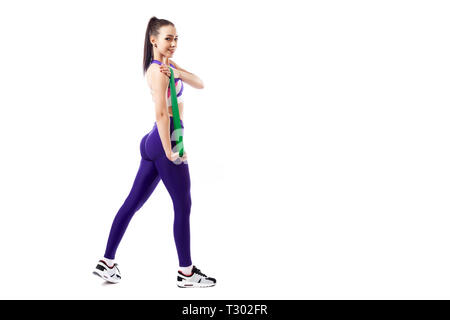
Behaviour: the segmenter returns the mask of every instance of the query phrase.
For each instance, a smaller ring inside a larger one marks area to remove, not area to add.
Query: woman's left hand
[[[160,65],[160,72],[162,72],[164,73],[170,78],[171,73],[170,72],[169,66],[162,64],[164,65]],[[180,71],[173,68],[170,68],[173,70],[174,74],[174,78],[180,78]]]

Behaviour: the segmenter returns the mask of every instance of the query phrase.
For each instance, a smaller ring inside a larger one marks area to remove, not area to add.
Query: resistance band
[[[179,134],[176,145],[176,149],[179,153],[179,156],[182,157],[183,155],[184,148],[183,141],[183,137],[182,130],[178,130],[178,129],[182,129],[181,125],[179,112],[177,100],[177,96],[174,78],[174,74],[173,69],[169,67],[171,73],[170,82],[171,99],[172,105],[172,110],[174,121],[174,129],[176,133],[176,136],[179,132]]]

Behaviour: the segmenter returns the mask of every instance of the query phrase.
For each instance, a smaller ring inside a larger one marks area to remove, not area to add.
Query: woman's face
[[[172,57],[177,47],[178,37],[176,33],[176,28],[170,25],[168,25],[160,28],[158,37],[157,41],[152,41],[154,47],[155,42],[158,46],[153,50],[158,50],[162,55],[168,57],[168,58]]]

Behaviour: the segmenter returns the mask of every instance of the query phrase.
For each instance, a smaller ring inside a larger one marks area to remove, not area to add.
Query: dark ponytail
[[[144,76],[150,64],[153,59],[153,47],[150,41],[150,36],[152,35],[156,37],[159,35],[159,30],[161,26],[170,25],[175,27],[173,23],[167,20],[163,19],[159,19],[154,16],[148,22],[146,33],[145,36],[144,51],[143,66],[143,70]]]

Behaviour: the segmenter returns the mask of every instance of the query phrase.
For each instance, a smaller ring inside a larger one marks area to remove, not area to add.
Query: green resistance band
[[[177,130],[182,128],[181,125],[179,111],[178,107],[176,90],[173,70],[169,67],[171,73],[170,82],[171,99],[172,105],[172,110],[174,121],[174,129],[178,134],[178,132],[182,132],[182,130]],[[177,141],[176,142],[176,149],[179,153],[179,156],[182,157],[184,152],[183,137],[182,133],[180,133],[180,134]]]

